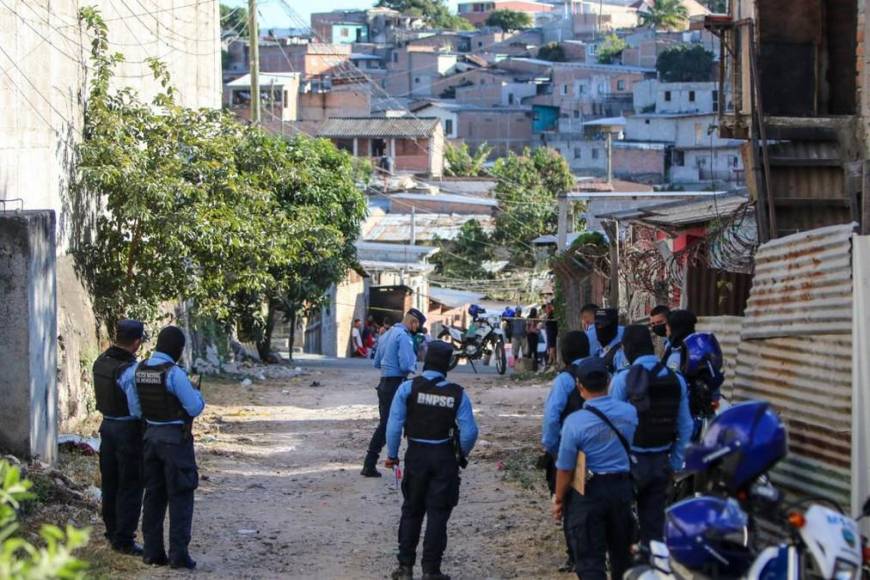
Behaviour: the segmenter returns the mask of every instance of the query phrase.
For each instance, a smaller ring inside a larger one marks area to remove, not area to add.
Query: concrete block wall
[[[0,352],[5,360],[0,378],[0,447],[22,457],[37,458],[50,463],[56,459],[57,443],[57,388],[56,338],[57,332],[55,216],[53,211],[0,212],[0,341]]]

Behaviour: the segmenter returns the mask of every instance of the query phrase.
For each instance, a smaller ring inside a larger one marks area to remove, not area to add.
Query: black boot
[[[569,557],[565,562],[558,567],[558,571],[563,573],[572,572],[575,570],[575,564],[573,560]]]
[[[391,573],[391,580],[413,580],[413,566],[401,564]]]
[[[170,562],[170,568],[175,569],[185,569],[192,570],[196,568],[197,564],[189,555],[187,556]]]
[[[361,471],[361,475],[365,477],[378,478],[383,475],[373,466],[369,465],[365,465]]]
[[[424,580],[450,580],[450,576],[442,573],[439,571],[437,572],[424,572],[422,578]]]

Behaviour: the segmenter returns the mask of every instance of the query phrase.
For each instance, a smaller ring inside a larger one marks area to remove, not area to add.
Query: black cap
[[[415,317],[418,321],[421,327],[426,323],[426,317],[417,309],[412,307],[406,314]]]
[[[121,319],[116,326],[115,338],[117,342],[124,343],[129,343],[139,339],[143,339],[145,335],[144,324],[138,320],[128,319]]]
[[[599,357],[590,357],[583,360],[578,364],[574,366],[573,372],[574,376],[584,387],[593,392],[600,392],[606,389],[610,378],[605,361]]]
[[[446,375],[449,369],[449,365],[453,354],[453,347],[447,342],[439,340],[429,342],[424,362],[424,370],[431,370],[440,372]]]
[[[596,325],[606,325],[611,324],[613,325],[618,324],[618,310],[613,308],[599,308],[595,313],[595,321]]]

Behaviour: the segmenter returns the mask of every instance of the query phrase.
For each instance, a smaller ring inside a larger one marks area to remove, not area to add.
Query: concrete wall
[[[0,376],[0,447],[27,458],[36,457],[48,462],[56,460],[57,440],[57,364],[56,360],[57,310],[55,272],[56,252],[54,211],[0,212],[0,329],[0,347],[4,360],[3,371]]]
[[[485,142],[493,147],[493,157],[504,154],[509,150],[519,153],[523,148],[532,145],[532,112],[490,109],[481,111],[463,111],[459,113],[459,138],[471,147],[476,147]]]
[[[342,91],[335,90],[325,93],[303,93],[298,95],[299,111],[299,119],[305,121],[321,121],[335,117],[358,117],[369,116],[370,110],[371,94],[367,91]]]

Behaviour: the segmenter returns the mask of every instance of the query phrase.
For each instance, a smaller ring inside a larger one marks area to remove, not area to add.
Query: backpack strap
[[[630,466],[636,462],[636,458],[632,453],[628,442],[624,435],[620,432],[606,415],[598,409],[589,405],[584,405],[583,410],[587,410],[595,415],[605,423],[616,435],[624,449],[626,454],[628,457]]]

